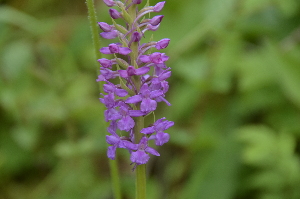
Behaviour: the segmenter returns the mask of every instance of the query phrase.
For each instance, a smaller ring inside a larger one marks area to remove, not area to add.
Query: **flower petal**
[[[133,119],[129,116],[127,116],[123,117],[123,118],[119,120],[117,124],[119,129],[122,130],[127,131],[127,132],[134,127],[135,123]]]
[[[107,110],[106,109],[105,114],[106,120],[116,120],[121,118],[122,116],[116,109],[112,108],[111,108]]]
[[[160,156],[160,155],[154,148],[148,147],[145,149],[145,152],[147,152],[151,154],[156,156]]]
[[[141,61],[145,63],[150,62],[150,59],[148,55],[142,55],[139,57],[140,61]]]
[[[119,54],[126,55],[130,53],[131,53],[131,49],[126,47],[119,47]]]
[[[150,69],[150,67],[142,67],[140,68],[139,68],[135,70],[137,76],[138,75],[142,75],[148,73]]]
[[[117,134],[116,135],[117,125],[116,121],[112,121],[109,126],[108,128],[107,126],[107,131],[111,134],[115,136],[119,136]]]
[[[125,97],[128,93],[126,90],[122,89],[116,89],[115,92],[116,95],[120,97]]]
[[[131,158],[131,161],[136,163],[139,164],[146,164],[150,158],[150,156],[146,153],[143,151],[135,151],[137,152],[132,152],[131,155],[130,160]]]
[[[142,129],[140,132],[144,134],[151,134],[155,132],[154,126],[150,126],[152,127],[147,127]]]
[[[102,47],[100,50],[101,53],[106,54],[112,54],[109,48],[110,47]]]
[[[107,155],[108,157],[109,158],[113,160],[115,160],[115,155],[117,146],[115,145],[113,146],[109,146],[107,151]]]
[[[160,96],[163,95],[163,91],[161,90],[154,90],[156,91],[152,91],[150,94],[150,98],[155,98]]]
[[[142,100],[141,105],[141,111],[148,112],[153,111],[155,110],[157,106],[157,102],[154,100],[149,99],[151,98],[146,98]]]
[[[142,101],[142,97],[139,95],[135,95],[131,97],[130,97],[125,100],[125,103],[136,103]]]
[[[123,144],[127,149],[133,150],[137,150],[138,148],[138,144],[135,144],[131,142],[125,140],[124,139]]]
[[[161,132],[156,134],[155,144],[158,146],[164,145],[163,144],[168,142],[170,137],[168,133]]]
[[[127,70],[118,70],[118,72],[122,78],[128,78],[129,77],[128,74]]]
[[[100,33],[101,36],[106,39],[113,39],[117,37],[118,37],[118,32],[114,30],[115,31],[108,32],[104,32]]]
[[[145,113],[139,110],[129,110],[128,113],[130,116],[135,117],[144,116],[145,114]]]
[[[103,58],[101,59],[96,60],[102,65],[100,66],[103,66],[105,68],[111,68],[111,67],[113,63],[112,61],[108,59]]]
[[[117,137],[112,135],[106,135],[106,141],[108,144],[113,145],[117,144],[120,140],[121,139]]]
[[[166,71],[168,72],[161,73],[159,77],[157,78],[161,81],[165,80],[171,76],[171,71]]]

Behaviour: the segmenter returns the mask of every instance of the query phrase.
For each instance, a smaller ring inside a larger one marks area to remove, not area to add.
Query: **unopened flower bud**
[[[135,4],[141,4],[142,0],[132,0],[132,3]]]
[[[163,39],[157,42],[155,46],[156,49],[158,50],[163,49],[167,47],[170,41],[170,39],[166,38],[164,39]]]
[[[156,16],[151,19],[150,19],[149,23],[153,26],[155,26],[159,24],[162,20],[164,16],[165,15],[159,15],[157,16]]]
[[[115,2],[112,0],[103,0],[104,3],[109,7],[111,7],[115,5]]]
[[[114,30],[110,31],[112,32],[104,32],[100,33],[101,37],[105,38],[106,39],[113,39],[117,37],[118,37],[118,31]]]
[[[142,36],[142,34],[136,31],[132,34],[132,36],[131,41],[134,42],[139,42],[141,40]]]
[[[110,51],[112,52],[110,53],[119,53],[119,46],[116,44],[111,44],[108,46]]]
[[[136,74],[136,71],[134,67],[133,66],[129,66],[127,69],[128,76],[132,76]]]
[[[117,19],[122,17],[121,13],[119,12],[115,9],[109,9],[109,13],[110,15],[113,19]]]
[[[163,9],[165,2],[165,1],[161,2],[160,2],[156,4],[153,8],[154,13],[155,12],[159,12]]]
[[[98,22],[99,27],[105,32],[110,32],[112,30],[112,26],[104,22]]]
[[[156,25],[158,26],[153,26],[150,24],[148,24],[146,30],[153,31],[155,31],[159,28],[160,24]]]
[[[96,60],[101,64],[102,67],[107,68],[111,68],[111,67],[113,63],[112,61],[104,58]]]

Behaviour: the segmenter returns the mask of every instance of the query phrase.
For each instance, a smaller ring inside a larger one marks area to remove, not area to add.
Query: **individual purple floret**
[[[110,43],[108,47],[104,47],[100,49],[100,52],[104,54],[111,54],[118,53],[123,55],[127,55],[127,54],[131,53],[131,49],[127,47],[122,47],[120,43],[112,43],[111,45]]]
[[[150,140],[153,139],[155,140],[155,144],[160,146],[169,141],[169,135],[170,134],[166,133],[163,132],[169,128],[174,125],[174,122],[165,120],[165,118],[162,118],[158,120],[153,124],[153,126],[145,128],[141,130],[141,133],[146,134],[152,134],[149,138]],[[157,133],[155,134],[152,133]],[[166,121],[163,121],[164,120]]]
[[[150,68],[148,67],[143,67],[136,69],[132,66],[130,66],[125,70],[120,70],[118,71],[121,77],[126,78],[128,78],[135,75],[142,75],[147,73],[148,71],[149,73]]]
[[[126,148],[135,151],[131,153],[131,157],[130,158],[132,162],[137,164],[138,165],[142,164],[146,164],[150,158],[150,156],[146,153],[149,153],[156,156],[160,156],[160,155],[155,149],[148,146],[148,138],[146,137],[142,137],[139,144],[135,144],[128,142],[124,142],[124,144]]]
[[[165,131],[175,124],[174,122],[166,120],[164,117],[155,121],[154,111],[157,109],[158,103],[164,102],[168,105],[172,105],[165,99],[165,95],[169,89],[169,85],[167,80],[171,75],[170,68],[164,63],[170,58],[164,53],[154,51],[164,49],[170,44],[170,39],[166,38],[160,40],[156,42],[152,41],[145,42],[145,31],[157,31],[165,15],[158,15],[151,17],[148,14],[160,12],[165,5],[165,1],[157,3],[155,6],[146,6],[140,10],[138,9],[144,1],[140,0],[123,1],[119,0],[102,0],[109,7],[115,8],[109,8],[109,14],[113,21],[109,24],[105,22],[97,22],[101,30],[100,36],[105,39],[114,39],[118,41],[100,49],[100,52],[106,57],[97,60],[101,66],[97,81],[103,81],[103,90],[102,97],[98,99],[105,105],[106,109],[104,113],[105,121],[111,123],[107,129],[109,135],[106,136],[106,141],[109,145],[107,152],[108,159],[116,159],[116,148],[122,148],[127,149],[130,154],[130,160],[135,166],[148,163],[150,155],[161,156],[154,148],[149,147],[149,142],[155,143],[155,145],[160,146],[168,142],[171,136]],[[143,123],[145,116],[153,117],[153,123],[144,128]],[[121,25],[117,24],[118,20],[126,25]]]
[[[157,106],[157,102],[152,99],[160,96],[164,94],[163,93],[161,90],[150,91],[150,90],[147,84],[145,84],[141,87],[140,92],[140,94],[127,98],[126,103],[136,103],[141,102],[141,111],[147,113],[155,110]]]
[[[101,64],[102,67],[107,68],[112,68],[112,65],[118,63],[115,61],[111,60],[103,58],[101,59],[96,60]]]
[[[108,144],[113,145],[108,147],[107,155],[109,158],[114,160],[115,158],[115,153],[117,148],[126,148],[123,143],[124,143],[124,138],[122,141],[122,138],[116,133],[117,127],[117,125],[115,121],[113,121],[109,127],[108,126],[107,131],[112,135],[106,135],[106,140]]]

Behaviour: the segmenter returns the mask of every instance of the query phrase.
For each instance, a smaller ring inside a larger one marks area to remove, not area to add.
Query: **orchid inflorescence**
[[[130,160],[137,165],[146,164],[150,158],[149,153],[156,156],[161,156],[154,148],[148,146],[148,141],[153,140],[156,145],[160,146],[169,141],[170,135],[164,131],[174,125],[174,122],[166,120],[164,117],[155,121],[155,117],[154,112],[157,107],[157,102],[165,102],[168,106],[172,105],[165,98],[165,94],[169,88],[167,80],[171,75],[170,68],[164,64],[170,58],[163,53],[157,52],[150,53],[151,49],[161,50],[168,46],[170,39],[165,38],[157,42],[150,41],[146,43],[141,43],[146,31],[156,31],[159,27],[164,15],[159,15],[149,19],[147,17],[153,12],[160,12],[164,6],[165,1],[157,3],[155,6],[146,6],[139,11],[137,4],[141,4],[142,0],[124,0],[126,1],[103,0],[108,7],[117,7],[117,9],[110,8],[109,13],[114,24],[110,25],[104,22],[97,22],[103,32],[99,34],[106,39],[118,39],[120,43],[112,43],[100,49],[101,54],[113,54],[114,59],[108,59],[104,58],[97,60],[100,64],[100,74],[96,80],[104,82],[103,89],[106,94],[100,93],[103,97],[99,99],[107,108],[104,113],[106,122],[111,122],[107,130],[111,134],[106,136],[106,142],[112,146],[108,146],[107,157],[114,160],[117,147],[128,149],[131,155]],[[154,122],[147,127],[139,129],[137,133],[133,130],[136,128],[137,118],[149,116],[153,114]],[[123,26],[116,23],[115,19],[123,20],[125,25]]]

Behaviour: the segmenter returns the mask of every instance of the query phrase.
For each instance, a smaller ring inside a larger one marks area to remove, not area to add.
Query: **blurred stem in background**
[[[87,0],[86,2],[88,10],[88,16],[90,24],[91,31],[92,33],[92,37],[96,59],[96,60],[101,58],[101,54],[99,50],[101,47],[100,42],[98,29],[97,22],[96,13],[95,9],[94,2],[93,0]],[[116,160],[109,160],[110,171],[111,173],[111,177],[113,189],[114,198],[117,199],[121,199],[121,195],[120,184],[118,168],[117,164],[117,157]],[[103,86],[102,85],[103,83],[100,83],[100,91]],[[104,121],[103,119],[102,125],[103,127],[105,126]],[[102,109],[104,113],[104,106],[102,106]]]

